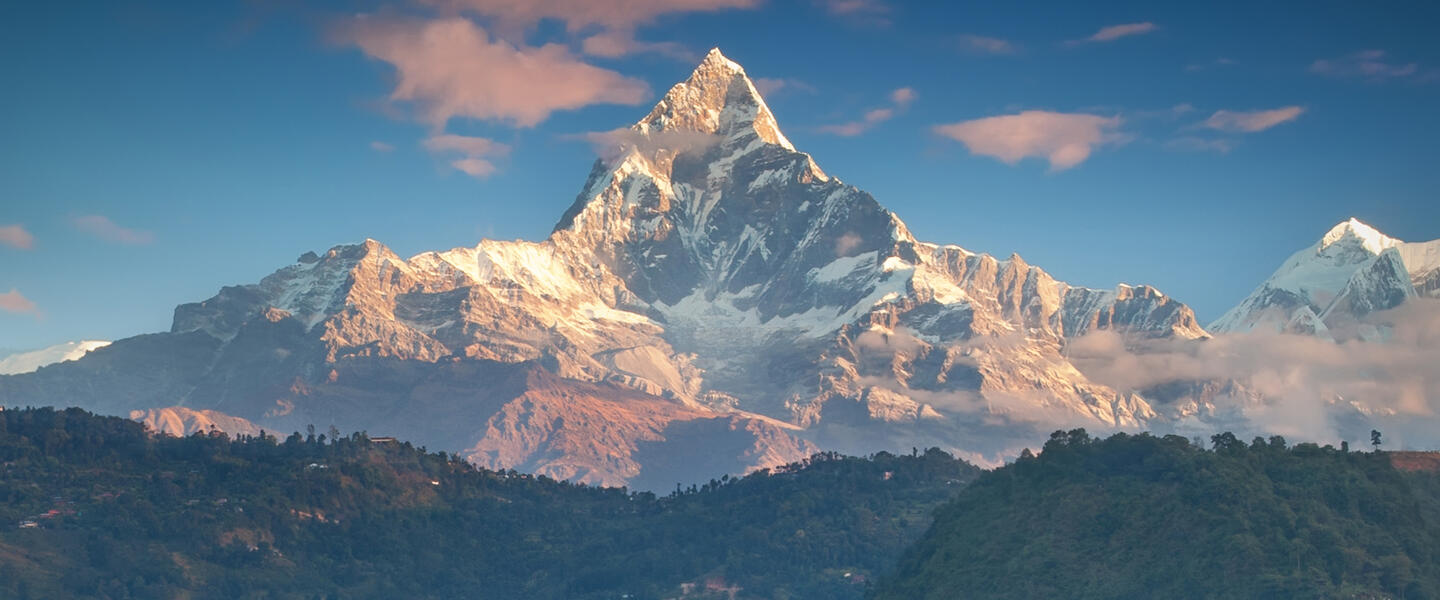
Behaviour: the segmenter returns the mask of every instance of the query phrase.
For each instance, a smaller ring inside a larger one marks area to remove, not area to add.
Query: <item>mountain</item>
[[[60,362],[77,360],[90,351],[108,345],[108,341],[85,340],[87,341],[67,342],[37,350],[16,352],[0,358],[0,375],[8,375],[32,372],[44,366]]]
[[[1352,218],[1335,226],[1313,245],[1294,254],[1246,298],[1210,325],[1209,330],[1218,333],[1269,331],[1306,334],[1335,338],[1376,337],[1379,333],[1361,323],[1364,316],[1377,311],[1396,307],[1413,297],[1440,298],[1440,240],[1417,243],[1404,242],[1387,236],[1372,227]]]
[[[1291,447],[1280,437],[1243,442],[1228,433],[1213,436],[1213,451],[1188,443],[1184,437],[1118,434],[1103,440],[1090,438],[1084,431],[1057,432],[1038,457],[1026,457],[982,476],[936,512],[934,525],[907,553],[894,573],[881,581],[871,599],[886,600],[1073,598],[1433,598],[1440,594],[1440,475],[1420,469],[1427,454],[1367,452],[1302,443]]]
[[[227,287],[209,300],[177,307],[171,331],[121,340],[74,363],[0,380],[0,404],[66,403],[113,414],[175,406],[223,413],[286,432],[312,423],[413,439],[493,468],[517,468],[585,482],[670,487],[677,480],[789,463],[820,447],[854,453],[935,445],[990,464],[1012,455],[1061,424],[1107,429],[1145,426],[1158,412],[1144,396],[1091,382],[1065,355],[1069,340],[1100,330],[1134,339],[1197,340],[1208,336],[1187,306],[1146,285],[1094,290],[1068,285],[1015,255],[1001,258],[915,239],[902,221],[867,193],[823,172],[811,156],[794,148],[744,70],[714,49],[635,126],[594,136],[610,144],[547,240],[538,242],[482,240],[477,246],[400,257],[375,240],[308,254],[255,284]]]

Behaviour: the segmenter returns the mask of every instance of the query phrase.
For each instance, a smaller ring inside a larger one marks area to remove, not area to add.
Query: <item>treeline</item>
[[[686,589],[691,597],[725,597],[735,587],[742,598],[860,598],[873,578],[893,566],[903,549],[923,532],[934,508],[979,474],[979,470],[938,450],[857,458],[822,453],[803,463],[739,478],[725,477],[667,495],[583,486],[519,473],[478,469],[455,456],[352,434],[229,437],[215,432],[180,438],[150,435],[137,423],[71,409],[0,410],[0,597],[192,598],[674,598]]]
[[[871,597],[878,600],[1034,598],[1440,598],[1440,478],[1434,473],[1406,473],[1395,470],[1385,454],[1306,444],[1289,446],[1282,437],[1256,438],[1248,444],[1227,433],[1213,436],[1208,450],[1177,436],[1117,435],[1101,440],[1077,430],[1055,433],[1040,454],[985,474],[937,512],[933,526]]]

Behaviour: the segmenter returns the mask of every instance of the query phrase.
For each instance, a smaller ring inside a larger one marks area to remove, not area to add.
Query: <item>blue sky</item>
[[[0,348],[32,348],[75,339],[111,339],[167,329],[174,305],[208,298],[224,285],[254,282],[306,251],[375,237],[403,255],[474,244],[482,237],[541,239],[576,196],[595,154],[579,137],[632,124],[711,47],[717,46],[759,80],[787,136],[831,174],[867,190],[902,217],[920,238],[1007,256],[1013,251],[1070,283],[1107,288],[1119,282],[1150,283],[1193,306],[1206,322],[1243,297],[1286,257],[1351,215],[1411,242],[1440,237],[1440,45],[1432,34],[1440,12],[1432,3],[1398,2],[1379,8],[1353,3],[907,3],[878,0],[535,0],[402,0],[363,2],[216,2],[6,3],[0,9]],[[543,70],[516,74],[516,56]],[[462,142],[424,145],[446,134]]]

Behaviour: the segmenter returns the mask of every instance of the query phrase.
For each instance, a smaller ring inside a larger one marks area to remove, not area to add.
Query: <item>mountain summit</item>
[[[1065,355],[1070,340],[1102,329],[1132,339],[1207,337],[1188,307],[1151,287],[1122,285],[1103,291],[1064,284],[1016,255],[1004,259],[920,240],[869,194],[821,171],[811,156],[792,147],[744,69],[715,50],[634,126],[600,135],[614,150],[603,155],[548,239],[538,242],[483,240],[476,246],[401,258],[375,240],[305,255],[255,284],[223,288],[213,299],[177,307],[171,331],[121,340],[78,361],[24,376],[0,378],[0,403],[42,404],[61,397],[90,409],[119,414],[175,406],[234,415],[271,430],[292,431],[312,422],[397,436],[456,451],[485,466],[523,469],[581,481],[667,489],[675,482],[788,462],[821,447],[856,453],[937,445],[992,464],[1059,427],[1144,427],[1164,410],[1152,397],[1091,382]]]
[[[1361,326],[1360,319],[1373,312],[1395,307],[1414,297],[1440,297],[1440,240],[1412,244],[1390,237],[1356,219],[1352,218],[1334,226],[1313,245],[1294,254],[1246,298],[1209,326],[1212,331],[1225,333],[1259,331],[1311,334],[1323,337],[1372,337],[1378,334]]]

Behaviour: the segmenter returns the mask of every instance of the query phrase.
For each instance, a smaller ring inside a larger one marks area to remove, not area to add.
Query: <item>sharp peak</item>
[[[775,118],[759,91],[742,66],[724,55],[719,48],[712,48],[685,81],[675,84],[645,117],[632,128],[646,135],[663,132],[714,134],[733,136],[742,129],[752,131],[764,141],[783,146],[791,151],[795,149],[781,132]]]
[[[1388,236],[1371,226],[1355,218],[1351,218],[1336,225],[1329,230],[1320,241],[1319,249],[1323,250],[1343,240],[1349,239],[1358,241],[1361,245],[1374,254],[1379,254],[1385,249],[1401,242]]]

